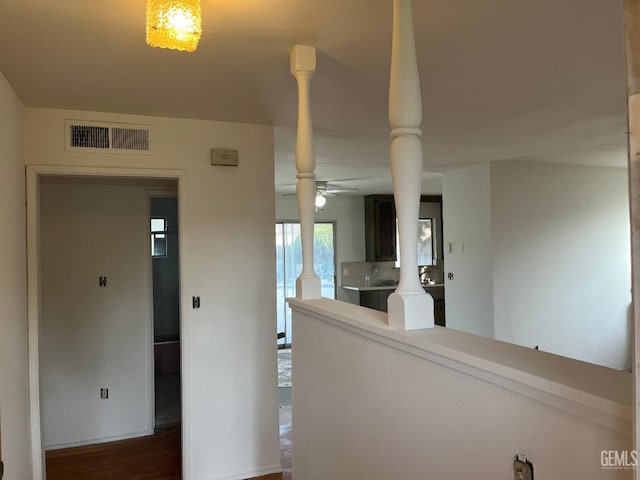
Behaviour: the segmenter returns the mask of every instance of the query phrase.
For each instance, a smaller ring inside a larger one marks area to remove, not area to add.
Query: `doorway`
[[[277,222],[275,226],[276,246],[277,303],[277,320],[278,348],[290,348],[292,344],[291,311],[286,302],[286,298],[295,296],[295,288],[296,280],[302,270],[302,253],[300,224],[296,222]],[[324,298],[335,298],[336,290],[335,265],[335,222],[316,222],[314,226],[314,268],[321,281],[321,293]]]
[[[166,428],[180,423],[181,415],[180,340],[179,260],[178,205],[178,199],[169,193],[161,196],[157,193],[152,193],[150,200],[150,242],[152,262],[153,294],[154,356],[155,412],[155,428]]]
[[[177,180],[88,176],[68,176],[53,174],[34,176],[37,195],[38,252],[40,302],[37,306],[36,352],[39,363],[40,411],[42,422],[42,445],[47,452],[68,455],[96,444],[105,449],[133,438],[154,434],[154,370],[153,277],[150,250],[150,211],[149,190],[177,190]],[[176,461],[170,467],[180,474],[179,453]],[[178,446],[181,429],[179,423],[176,432]],[[179,304],[175,316],[179,327]],[[175,271],[176,283],[180,273],[178,267]],[[34,479],[43,475],[34,471]],[[179,379],[180,364],[178,359],[177,366]]]

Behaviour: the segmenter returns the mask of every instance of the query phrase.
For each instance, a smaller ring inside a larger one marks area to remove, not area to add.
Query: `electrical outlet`
[[[100,391],[100,398],[103,399],[108,399],[109,395],[109,391],[108,388],[101,388]]]
[[[514,460],[513,467],[514,471],[513,480],[533,480],[533,467],[532,463],[527,460],[526,456],[519,454]]]

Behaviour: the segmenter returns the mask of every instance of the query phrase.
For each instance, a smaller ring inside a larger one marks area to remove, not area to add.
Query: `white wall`
[[[276,348],[275,267],[273,155],[273,133],[271,127],[219,122],[28,108],[25,112],[26,160],[29,165],[56,165],[61,166],[182,169],[184,173],[179,185],[181,248],[181,289],[183,392],[183,420],[184,466],[186,479],[225,478],[245,478],[280,470]],[[63,148],[64,119],[80,119],[147,124],[151,126],[153,155],[118,155],[65,152]],[[209,150],[216,147],[239,149],[240,167],[212,167],[209,161]],[[192,295],[201,296],[201,308],[195,311],[190,308]]]
[[[537,355],[546,369],[553,371],[556,360],[560,381],[599,382],[609,375],[619,381],[607,382],[612,388],[623,387],[627,415],[631,410],[631,375],[621,372],[604,372],[600,368],[526,349],[509,347],[500,349],[498,342],[465,337],[462,350],[458,337],[464,334],[447,329],[416,333],[413,340],[386,328],[386,315],[379,314],[379,327],[366,328],[375,325],[372,313],[350,314],[344,306],[332,305],[326,309],[328,319],[294,310],[296,337],[293,377],[294,477],[306,480],[327,479],[345,480],[366,478],[403,480],[426,479],[513,479],[513,458],[518,452],[527,455],[534,465],[535,479],[631,479],[631,470],[604,470],[600,464],[601,450],[630,450],[632,421],[625,421],[626,434],[616,431],[615,421],[608,425],[580,416],[578,402],[559,408],[532,394],[533,387],[524,393],[505,388],[504,377],[494,384],[488,372],[482,368],[496,363],[470,359],[495,347],[505,364],[496,368],[503,373],[528,365],[528,372],[520,374],[536,385],[545,385],[545,380],[528,373],[541,367],[531,357]],[[473,364],[473,369],[462,372],[453,360],[456,353]],[[421,356],[420,346],[431,341],[432,361]],[[389,335],[390,346],[370,338],[371,334]],[[567,372],[575,373],[575,378],[561,378]],[[403,341],[408,342],[408,352],[402,350]],[[606,399],[592,396],[605,405]],[[366,325],[362,334],[359,321]]]
[[[489,337],[494,335],[493,318],[493,291],[490,168],[487,164],[446,172],[443,178],[443,205],[445,284],[446,325],[451,328]],[[448,280],[448,273],[453,274],[453,280]],[[452,245],[452,252],[448,252],[448,244]]]
[[[630,287],[630,243],[627,170],[621,169],[502,162],[492,164],[491,179],[495,331],[495,338],[527,346],[539,345],[539,349],[619,369],[631,367]]]
[[[344,196],[329,197],[323,210],[315,213],[316,221],[336,221],[335,231],[336,241],[335,247],[337,284],[339,284],[340,274],[339,270],[342,262],[365,261],[364,202],[364,196]],[[298,221],[297,201],[295,196],[276,196],[276,220],[281,221]],[[352,303],[359,304],[358,292],[349,291],[337,286],[336,293],[338,299]]]
[[[537,345],[543,350],[619,369],[631,368],[630,279],[630,243],[627,170],[621,169],[569,166],[515,162],[494,162],[445,173],[443,182],[446,272],[452,272],[455,278],[449,281],[445,272],[447,326],[453,328],[531,347]],[[447,242],[453,244],[454,253],[446,253]]]
[[[0,285],[0,433],[2,437],[2,456],[5,463],[5,480],[17,480],[31,478],[29,419],[26,296],[26,275],[25,271],[26,253],[24,197],[23,106],[2,74],[0,73],[0,159],[0,177],[2,184],[0,191]]]
[[[152,434],[151,407],[153,392],[152,374],[151,263],[149,248],[149,200],[142,186],[126,186],[68,183],[47,184],[45,178],[40,188],[41,280],[40,353],[40,375],[44,445],[49,449]],[[109,388],[109,399],[100,399],[100,388]],[[99,287],[98,278],[107,276],[107,287]]]

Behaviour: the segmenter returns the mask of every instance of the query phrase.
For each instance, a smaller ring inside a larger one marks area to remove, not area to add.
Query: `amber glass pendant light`
[[[153,47],[167,48],[193,52],[197,47],[201,34],[201,11],[200,0],[147,0],[146,37],[147,44]]]

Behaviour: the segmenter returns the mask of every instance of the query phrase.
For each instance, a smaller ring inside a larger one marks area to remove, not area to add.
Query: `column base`
[[[321,282],[318,276],[314,276],[312,277],[298,277],[296,280],[296,298],[301,299],[314,299],[321,298]]]
[[[416,330],[434,328],[434,303],[432,297],[426,293],[414,293],[404,294],[393,292],[388,299],[388,322],[389,326],[399,329],[406,330]]]

